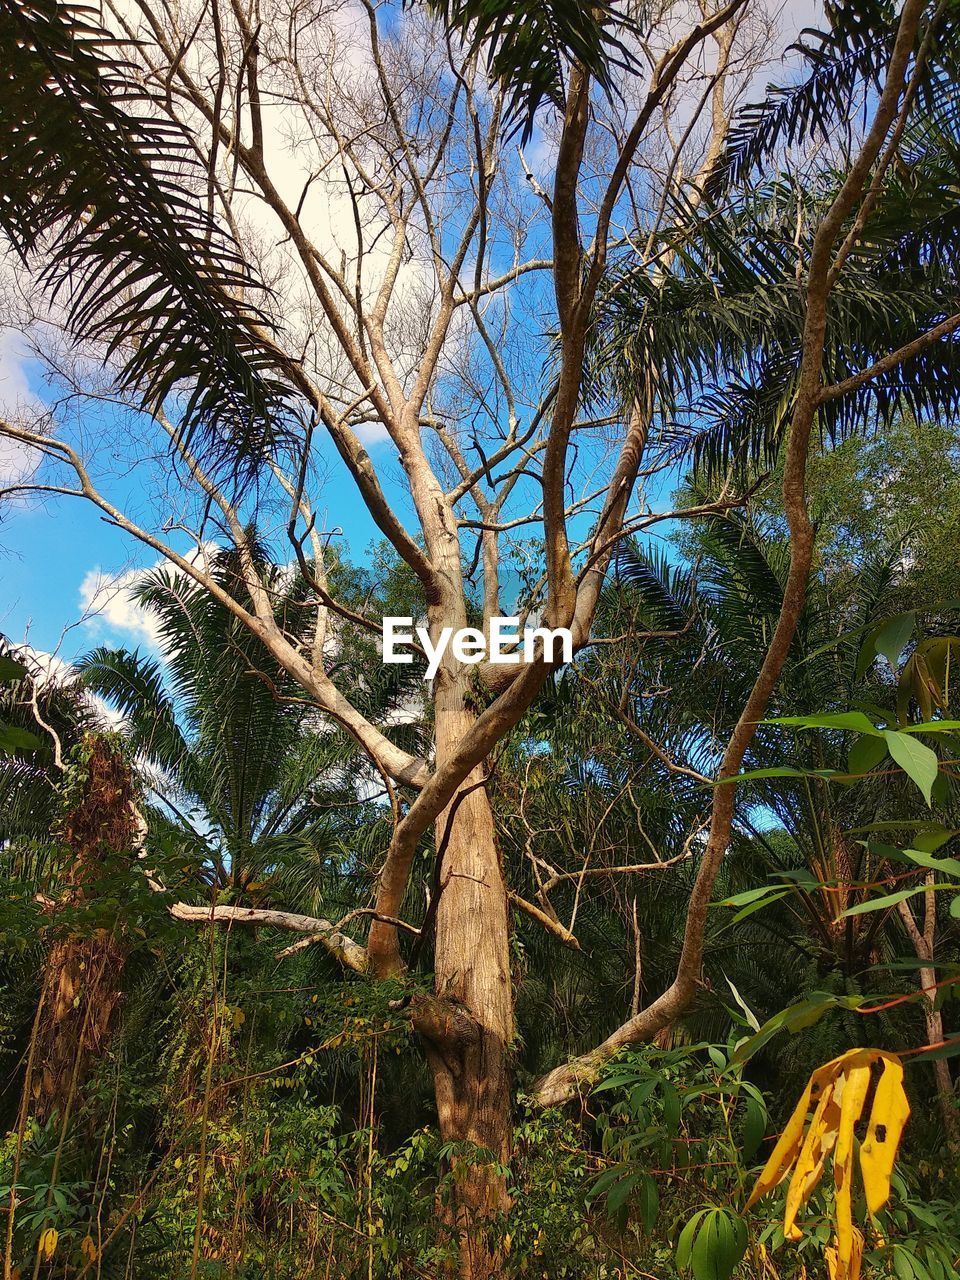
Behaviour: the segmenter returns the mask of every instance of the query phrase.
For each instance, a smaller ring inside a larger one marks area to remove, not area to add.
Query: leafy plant
[[[746,1203],[748,1208],[780,1183],[794,1169],[785,1204],[783,1231],[787,1239],[803,1238],[796,1217],[816,1189],[828,1156],[832,1153],[835,1186],[834,1213],[836,1240],[832,1253],[831,1275],[841,1280],[858,1275],[863,1251],[863,1237],[852,1222],[853,1163],[856,1125],[864,1109],[872,1081],[872,1066],[881,1063],[881,1074],[875,1090],[865,1137],[860,1146],[860,1165],[869,1214],[876,1215],[889,1198],[894,1161],[910,1109],[903,1087],[903,1068],[897,1056],[874,1049],[854,1049],[815,1071]],[[816,1103],[813,1115],[804,1133],[810,1103]]]

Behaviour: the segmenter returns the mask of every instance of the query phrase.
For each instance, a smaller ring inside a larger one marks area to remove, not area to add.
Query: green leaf
[[[884,739],[880,736],[871,736],[865,735],[858,738],[851,746],[848,756],[848,769],[851,774],[867,774],[887,756],[887,746]]]
[[[893,1245],[893,1266],[897,1280],[918,1280],[914,1265],[914,1260],[911,1254],[901,1245]]]
[[[739,1065],[753,1056],[783,1029],[794,1033],[812,1025],[828,1010],[836,1008],[854,1009],[864,1002],[865,997],[853,996],[839,996],[826,992],[814,992],[808,998],[780,1011],[765,1022],[756,1034],[741,1041],[731,1059],[731,1065]]]
[[[956,830],[941,826],[919,834],[913,839],[912,848],[928,853],[932,853],[960,833]]]
[[[623,1176],[625,1168],[630,1166],[619,1164],[603,1171],[596,1179],[589,1191],[587,1198],[591,1199],[606,1191]]]
[[[687,1222],[679,1237],[676,1250],[676,1262],[679,1270],[686,1270],[690,1263],[694,1239],[698,1224],[710,1211],[706,1209],[701,1209]]]
[[[807,867],[793,869],[781,870],[776,873],[779,879],[794,883],[803,888],[810,890],[820,888],[822,883]]]
[[[832,770],[804,770],[785,766],[752,770],[717,780],[713,785],[722,785],[730,783],[737,783],[748,780],[783,777],[801,778],[810,777],[830,778],[834,776],[836,771]]]
[[[739,907],[753,902],[778,891],[780,887],[776,885],[768,885],[758,888],[751,889],[731,896],[721,901],[717,906],[730,907]]]
[[[917,785],[929,806],[931,802],[933,785],[939,770],[938,758],[932,749],[907,734],[891,730],[885,730],[884,735],[892,758]]]
[[[742,1154],[745,1161],[750,1161],[758,1149],[765,1135],[767,1119],[764,1107],[754,1097],[748,1097],[746,1103],[742,1142]]]
[[[910,849],[900,851],[903,857],[917,865],[921,866],[947,876],[960,876],[960,859],[952,858],[938,858],[922,850]]]
[[[601,1092],[635,1084],[641,1078],[636,1070],[624,1072],[620,1072],[607,1077],[595,1086],[592,1092]]]
[[[833,729],[851,731],[876,737],[881,733],[864,713],[856,711],[804,716],[781,717],[768,719],[764,723],[791,726],[803,729]]]
[[[649,1079],[641,1081],[631,1089],[628,1099],[628,1105],[632,1116],[636,1119],[640,1116],[646,1114],[646,1105],[657,1086],[657,1079],[651,1075]]]
[[[653,1230],[659,1210],[660,1204],[659,1191],[655,1179],[648,1174],[644,1174],[638,1187],[637,1206],[644,1229],[648,1232]]]
[[[729,929],[755,913],[788,896],[791,891],[789,888],[781,888],[764,897],[757,900],[743,907],[725,924],[724,929]]]
[[[636,1173],[621,1179],[614,1185],[607,1195],[606,1206],[608,1215],[613,1216],[623,1207],[635,1186],[644,1175],[640,1173]]]
[[[724,975],[736,1002],[742,1011],[749,1026],[755,1031],[760,1031],[760,1025],[754,1013],[747,1004],[730,978]]]
[[[948,804],[951,794],[951,782],[947,773],[941,770],[935,779],[931,789],[931,802],[933,806],[943,807]]]
[[[904,819],[885,820],[846,829],[846,834],[851,835],[869,834],[875,832],[882,832],[908,830],[931,832],[942,832],[945,828],[933,818],[902,818]]]
[[[0,753],[11,753],[15,751],[35,751],[43,748],[44,744],[40,738],[26,730],[0,722]]]
[[[904,649],[912,636],[915,623],[915,613],[909,612],[894,617],[881,628],[874,638],[873,645],[875,652],[888,660],[891,666],[895,668]]]
[[[744,1255],[747,1242],[746,1224],[723,1209],[714,1209],[709,1212],[700,1228],[691,1253],[694,1280],[728,1280]]]
[[[681,1104],[679,1095],[676,1088],[669,1081],[664,1081],[662,1088],[663,1113],[664,1124],[670,1136],[676,1136],[679,1128]]]
[[[12,683],[27,677],[27,668],[20,662],[8,656],[0,656],[0,684]]]
[[[857,904],[840,913],[839,919],[870,913],[879,910],[883,910],[894,906],[925,890],[925,886],[921,886],[902,890]]]

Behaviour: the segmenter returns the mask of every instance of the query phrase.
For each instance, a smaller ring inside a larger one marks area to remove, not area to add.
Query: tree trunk
[[[102,928],[85,937],[70,933],[55,939],[45,960],[43,983],[43,1015],[39,1025],[36,1058],[39,1069],[32,1083],[34,1113],[43,1120],[54,1112],[70,1111],[89,1064],[102,1054],[107,1042],[114,1012],[120,999],[119,978],[124,962],[123,948],[115,937]],[[134,787],[131,765],[106,736],[91,734],[84,739],[81,761],[86,774],[63,824],[63,838],[73,857],[64,894],[53,910],[79,905],[96,891],[96,881],[104,857],[111,853],[126,853],[133,848],[136,835],[133,805]]]
[[[923,932],[919,929],[908,901],[899,902],[897,909],[913,945],[916,956],[923,963],[919,971],[920,987],[923,993],[923,1008],[926,1030],[926,1044],[937,1045],[945,1041],[942,1013],[936,1006],[937,978],[934,963],[934,944],[936,924],[936,903],[934,887],[934,874],[931,870],[925,877]],[[955,1151],[960,1145],[960,1123],[949,1065],[945,1059],[936,1059],[933,1063],[939,1107],[948,1145]]]
[[[414,1023],[424,1040],[433,1076],[440,1128],[444,1142],[464,1143],[467,1149],[453,1161],[454,1219],[460,1247],[460,1276],[465,1280],[477,1280],[499,1274],[501,1226],[493,1220],[508,1206],[504,1168],[511,1152],[511,1097],[508,1055],[513,1033],[513,1005],[508,936],[508,900],[497,848],[494,821],[481,767],[465,780],[459,794],[437,821],[437,847],[441,854],[437,884],[435,963],[436,999],[415,1010]],[[465,704],[466,679],[445,669],[438,674],[435,690],[437,765],[455,747],[475,717]]]
[[[933,1061],[939,1107],[948,1145],[955,1150],[960,1146],[960,1123],[948,1060],[941,1058]],[[941,1012],[936,1006],[936,973],[933,967],[920,968],[920,981],[924,994],[923,1004],[926,1029],[926,1043],[930,1045],[940,1045],[946,1040]]]

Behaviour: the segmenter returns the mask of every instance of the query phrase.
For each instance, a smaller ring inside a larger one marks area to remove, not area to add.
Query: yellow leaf
[[[82,1239],[80,1246],[81,1254],[86,1262],[92,1262],[96,1260],[98,1256],[98,1250],[94,1241],[89,1234]]]
[[[512,1238],[510,1234],[506,1234],[503,1239],[503,1250],[505,1255],[509,1256],[512,1246]]]
[[[791,1167],[800,1148],[804,1125],[811,1097],[812,1079],[807,1085],[802,1096],[783,1131],[755,1185],[746,1205],[748,1209],[760,1198],[779,1184]]]
[[[903,1129],[911,1110],[903,1086],[903,1067],[894,1055],[883,1054],[883,1071],[875,1093],[867,1134],[860,1151],[860,1164],[869,1212],[874,1215],[889,1199],[891,1174]]]
[[[836,1238],[825,1254],[830,1280],[859,1280],[864,1243],[862,1235],[852,1222],[853,1161],[856,1129],[870,1091],[873,1064],[883,1062],[883,1071],[875,1093],[868,1131],[860,1151],[860,1164],[870,1212],[875,1213],[889,1197],[890,1178],[903,1128],[909,1115],[909,1105],[903,1087],[903,1068],[895,1055],[876,1049],[853,1049],[814,1071],[803,1095],[750,1196],[748,1207],[793,1171],[786,1197],[783,1229],[786,1238],[796,1240],[803,1238],[796,1218],[821,1179],[827,1158],[833,1153]],[[808,1107],[815,1100],[816,1106],[804,1136]]]
[[[827,1063],[813,1073],[799,1102],[773,1151],[752,1192],[746,1207],[750,1207],[760,1198],[779,1184],[787,1174],[801,1148],[802,1135],[806,1116],[811,1100],[819,1100],[821,1090],[837,1075],[843,1058]]]
[[[863,1234],[855,1226],[853,1229],[853,1241],[850,1265],[848,1276],[848,1280],[859,1280],[863,1255],[864,1243],[864,1239]]]
[[[48,1228],[41,1233],[38,1244],[38,1251],[44,1259],[48,1260],[52,1258],[56,1250],[59,1238],[57,1230],[53,1228]]]
[[[852,1156],[854,1130],[856,1123],[862,1112],[870,1084],[871,1076],[870,1058],[861,1065],[850,1065],[844,1073],[842,1093],[840,1097],[841,1115],[836,1144],[835,1165],[844,1163]]]
[[[870,1064],[852,1066],[845,1072],[834,1161],[834,1178],[836,1189],[836,1219],[838,1262],[841,1275],[845,1278],[849,1275],[853,1246],[852,1198],[853,1144],[855,1125],[863,1109],[871,1079]]]
[[[861,1268],[864,1244],[864,1236],[855,1226],[853,1230],[851,1256],[848,1268],[844,1271],[839,1255],[839,1248],[837,1243],[825,1249],[825,1256],[829,1280],[859,1280]]]
[[[838,1253],[836,1247],[827,1247],[825,1250],[825,1258],[827,1266],[829,1280],[839,1280],[838,1267]]]
[[[834,1082],[831,1078],[826,1085],[812,1119],[796,1165],[787,1196],[784,1221],[784,1235],[790,1239],[798,1239],[800,1234],[795,1225],[797,1214],[812,1192],[822,1170],[822,1153],[826,1142],[832,1147],[840,1117],[840,1110],[834,1099]]]
[[[846,1052],[814,1071],[804,1092],[757,1182],[745,1207],[750,1208],[756,1201],[779,1184],[787,1174],[801,1148],[801,1142],[806,1114],[811,1101],[818,1101],[822,1090],[840,1075],[848,1061],[863,1054],[869,1055],[872,1051],[856,1049]]]

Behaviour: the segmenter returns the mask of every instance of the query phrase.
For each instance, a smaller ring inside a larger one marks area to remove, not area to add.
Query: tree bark
[[[926,1031],[926,1044],[931,1045],[941,1044],[946,1040],[941,1010],[936,1006],[937,978],[934,963],[934,944],[936,924],[936,904],[933,886],[934,874],[931,870],[925,878],[923,933],[919,929],[909,902],[904,901],[897,904],[897,910],[913,945],[917,959],[924,963],[919,970],[919,977]],[[936,1059],[933,1063],[939,1108],[948,1144],[955,1150],[960,1144],[960,1122],[949,1064],[945,1059]]]
[[[510,1157],[512,1137],[509,1054],[513,1033],[513,996],[509,961],[508,898],[498,852],[494,820],[481,765],[465,780],[460,795],[438,818],[436,839],[440,860],[437,892],[435,958],[436,1001],[414,1011],[414,1023],[424,1041],[434,1083],[440,1130],[444,1141],[465,1144],[465,1150],[453,1160],[454,1218],[460,1250],[460,1276],[465,1280],[479,1280],[499,1273],[500,1251],[496,1215],[508,1207],[505,1166]],[[437,765],[454,749],[475,718],[466,703],[467,685],[463,672],[440,671],[435,688]]]
[[[103,1053],[109,1038],[113,1016],[120,999],[119,981],[125,957],[118,939],[103,928],[85,936],[70,932],[54,940],[44,964],[42,1005],[44,1013],[38,1028],[36,1058],[39,1069],[31,1083],[34,1114],[43,1120],[55,1112],[69,1112],[90,1065]],[[62,834],[73,861],[67,873],[65,890],[53,911],[81,904],[96,893],[96,880],[104,855],[128,851],[135,837],[131,801],[135,791],[131,766],[104,735],[90,735],[84,740],[86,776],[63,823]]]

